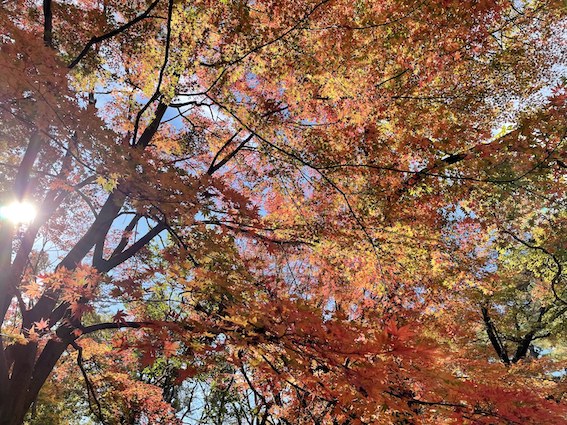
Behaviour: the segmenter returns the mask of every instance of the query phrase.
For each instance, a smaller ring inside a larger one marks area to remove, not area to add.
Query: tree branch
[[[487,307],[481,307],[482,316],[489,339],[492,345],[498,356],[504,364],[509,365],[511,364],[506,348],[503,344],[491,319],[489,315]]]
[[[91,38],[87,44],[79,54],[68,66],[69,70],[70,69],[74,68],[83,58],[89,51],[94,44],[104,41],[113,37],[120,34],[139,22],[144,19],[150,17],[150,12],[156,7],[160,0],[154,0],[146,10],[141,14],[132,20],[117,28],[107,33],[100,36],[96,36]],[[50,0],[44,0],[44,5],[46,1],[50,3]]]
[[[163,62],[159,72],[158,79],[154,93],[145,105],[138,113],[135,120],[132,139],[132,145],[141,145],[144,149],[148,145],[156,131],[167,108],[167,106],[162,102],[160,102],[156,110],[156,116],[137,142],[136,140],[140,121],[143,114],[149,106],[152,103],[160,97],[160,91],[163,78],[169,59],[171,28],[171,22],[173,10],[173,0],[169,0],[168,5],[168,11],[165,50],[165,54]],[[145,133],[149,128],[151,136],[148,138],[144,138]]]
[[[221,153],[228,147],[240,132],[243,128],[239,128],[223,145],[217,152],[215,155],[207,172],[207,174],[211,175],[215,172],[211,170],[213,170],[216,162]]]
[[[43,0],[43,4],[44,24],[43,38],[44,42],[47,47],[53,47],[53,25],[52,4],[52,0]]]
[[[166,229],[166,227],[163,223],[159,223],[142,237],[131,245],[130,247],[116,255],[115,255],[104,261],[98,269],[102,273],[106,273],[132,257],[143,248],[156,236],[162,231]]]
[[[222,150],[229,144],[232,139],[227,142],[216,155],[212,163],[207,172],[207,174],[212,175],[221,168],[237,154],[246,144],[249,141],[254,137],[254,134],[251,134],[246,138],[231,152],[222,159],[222,160],[217,163],[215,161]]]
[[[534,245],[520,238],[511,232],[507,230],[503,230],[504,233],[510,236],[515,240],[528,248],[539,251],[549,256],[553,261],[556,267],[555,274],[551,281],[551,288],[554,295],[555,299],[565,305],[567,305],[567,301],[561,298],[557,292],[556,286],[562,278],[563,272],[563,268],[561,263],[555,255],[543,247]]]
[[[112,258],[122,252],[127,245],[130,237],[130,234],[139,221],[143,215],[136,213],[130,222],[123,231],[123,235],[119,243],[114,250],[111,255]]]
[[[86,370],[83,363],[83,348],[74,341],[70,344],[78,351],[77,358],[77,364],[79,367],[84,378],[87,390],[87,396],[90,410],[91,410],[102,424],[107,424],[102,413],[102,408],[100,403],[96,395],[96,392],[92,383],[89,378]],[[96,413],[91,402],[91,395],[97,407]]]
[[[147,327],[154,327],[157,325],[153,322],[149,321],[125,321],[123,322],[113,322],[101,323],[80,328],[82,335],[86,335],[95,332],[103,330],[117,329],[126,328],[135,328],[135,329]]]

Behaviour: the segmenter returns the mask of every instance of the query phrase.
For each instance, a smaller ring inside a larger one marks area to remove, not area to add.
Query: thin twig
[[[96,395],[96,392],[94,387],[88,376],[88,375],[83,363],[83,350],[81,346],[74,341],[72,341],[71,344],[77,351],[77,364],[80,369],[86,384],[89,407],[92,412],[102,424],[107,424],[102,413],[102,408],[100,403]],[[92,405],[91,400],[91,396],[97,408],[97,411],[95,411]]]

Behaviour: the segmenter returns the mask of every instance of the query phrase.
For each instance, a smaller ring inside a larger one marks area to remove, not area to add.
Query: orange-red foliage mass
[[[48,386],[63,397],[82,379],[91,417],[101,423],[182,423],[187,417],[180,395],[191,381],[203,380],[210,390],[241,393],[255,424],[566,424],[565,375],[567,296],[565,230],[566,221],[566,19],[563,1],[453,0],[190,0],[13,0],[0,7],[0,207],[23,201],[36,205],[37,216],[24,224],[5,213],[0,219],[0,425],[19,425],[38,412],[42,387]]]

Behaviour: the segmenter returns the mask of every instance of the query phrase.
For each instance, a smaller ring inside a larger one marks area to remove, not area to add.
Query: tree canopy
[[[103,424],[249,423],[254,424],[564,424],[567,420],[565,397],[567,282],[565,278],[566,176],[566,15],[561,0],[354,0],[45,0],[41,1],[5,1],[0,8],[0,319],[0,425],[68,423],[74,412]]]

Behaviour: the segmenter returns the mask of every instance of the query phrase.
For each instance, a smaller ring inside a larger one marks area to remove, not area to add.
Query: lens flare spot
[[[36,208],[31,203],[27,202],[14,202],[8,205],[0,207],[0,218],[11,222],[15,224],[27,224],[33,221],[37,214]]]

